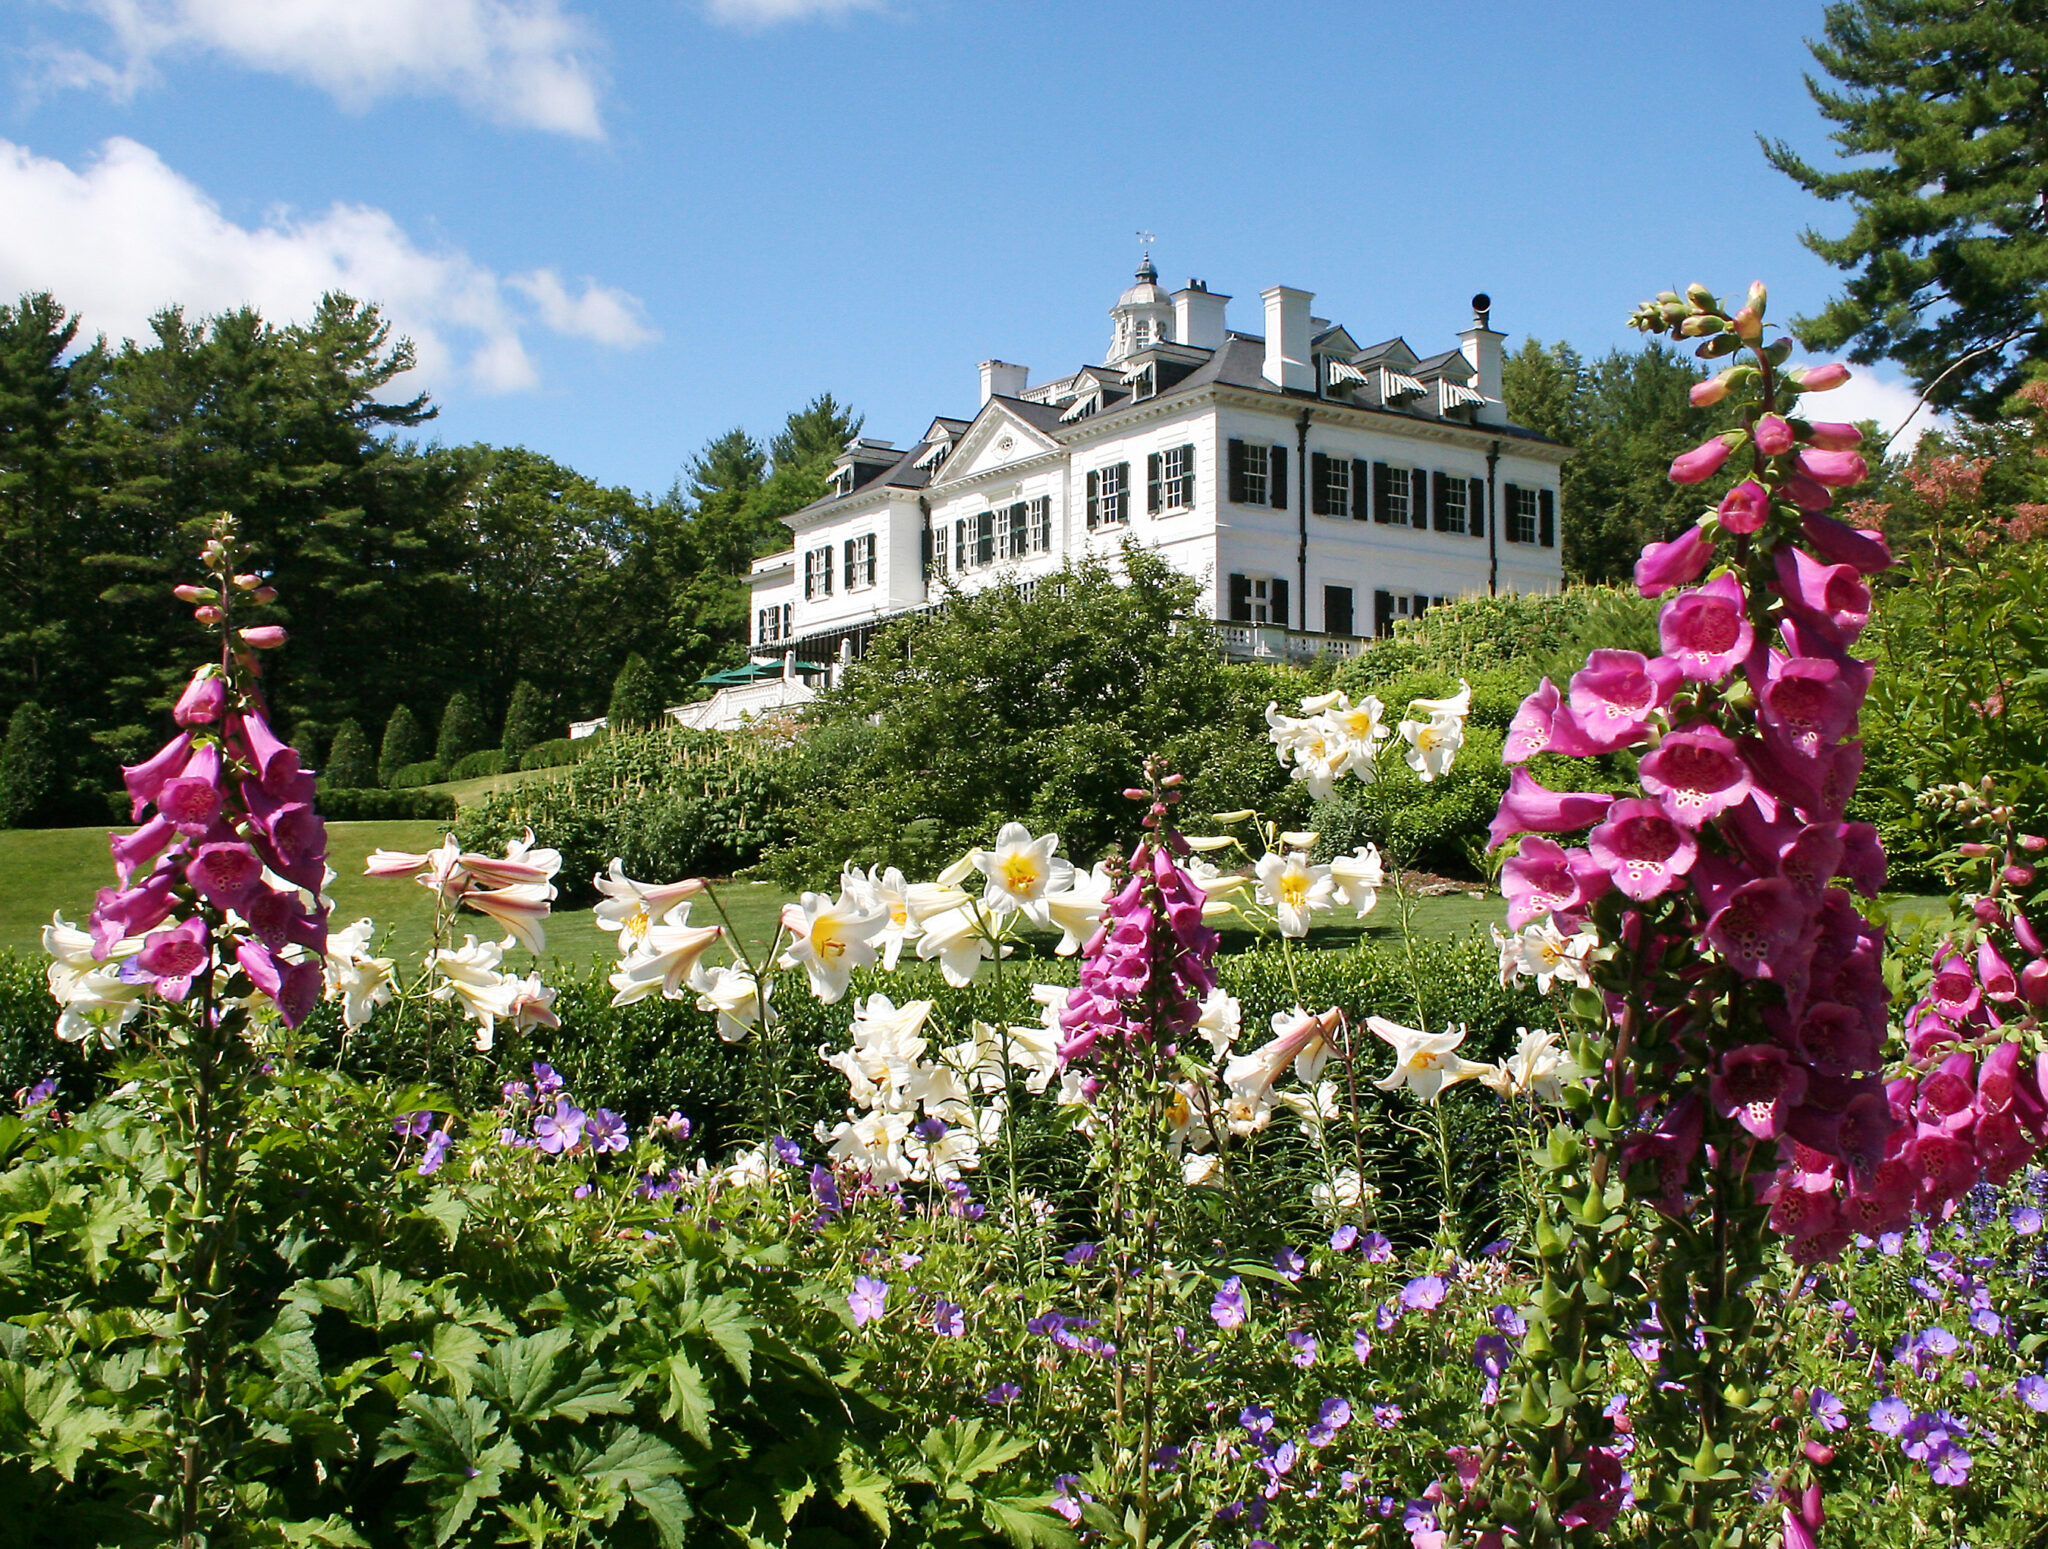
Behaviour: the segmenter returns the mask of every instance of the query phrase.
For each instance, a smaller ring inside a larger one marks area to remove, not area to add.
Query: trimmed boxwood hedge
[[[451,795],[443,791],[419,789],[394,789],[329,787],[323,782],[318,786],[317,805],[323,817],[337,821],[429,820],[453,821],[457,815],[457,804]]]

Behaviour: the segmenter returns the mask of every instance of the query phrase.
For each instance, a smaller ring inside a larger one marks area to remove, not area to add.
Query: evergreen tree
[[[302,717],[294,724],[290,740],[292,746],[299,755],[302,767],[317,770],[321,765],[321,755],[330,741],[328,729],[319,722]]]
[[[9,718],[4,740],[0,742],[0,829],[39,826],[52,821],[60,797],[55,738],[49,713],[33,700],[20,703]]]
[[[784,430],[771,440],[770,451],[776,473],[795,468],[814,468],[830,464],[843,451],[848,441],[859,434],[865,417],[854,415],[849,407],[838,404],[830,392],[823,393],[787,418]]]
[[[379,782],[388,786],[397,772],[406,766],[420,762],[428,756],[424,731],[409,706],[401,703],[392,712],[386,724],[381,744],[378,762]]]
[[[628,656],[615,681],[607,715],[610,729],[620,731],[643,728],[657,724],[664,710],[663,697],[652,670],[641,655],[634,653]]]
[[[514,688],[504,722],[502,747],[509,760],[515,761],[530,748],[553,735],[553,722],[539,692],[531,682],[521,678]]]
[[[377,777],[376,764],[370,742],[359,722],[349,717],[337,728],[325,768],[321,772],[330,786],[338,788],[365,788],[375,786]]]
[[[488,737],[487,725],[469,693],[458,690],[448,701],[441,718],[434,757],[445,768],[450,768],[462,758],[484,746]]]
[[[2048,373],[2048,74],[2048,0],[1849,0],[1826,7],[1823,40],[1808,43],[1817,62],[1843,89],[1830,91],[1809,77],[1808,87],[1850,168],[1822,172],[1778,140],[1763,144],[1769,163],[1824,200],[1848,202],[1856,219],[1840,239],[1805,232],[1805,245],[1854,278],[1824,310],[1793,325],[1811,348],[1849,348],[1855,361],[1895,360],[1934,403],[1987,417],[2030,376]]]
[[[726,496],[743,497],[761,485],[766,472],[766,453],[743,428],[736,427],[709,442],[687,469],[689,498],[700,508],[708,502]]]
[[[1671,484],[1666,476],[1672,448],[1701,440],[1714,428],[1711,412],[1691,407],[1686,393],[1702,374],[1689,358],[1655,341],[1638,351],[1615,350],[1588,367],[1566,342],[1549,347],[1531,338],[1504,363],[1502,392],[1510,419],[1576,448],[1562,469],[1563,557],[1568,575],[1591,582],[1627,580],[1645,543],[1671,537],[1699,514],[1700,492]]]

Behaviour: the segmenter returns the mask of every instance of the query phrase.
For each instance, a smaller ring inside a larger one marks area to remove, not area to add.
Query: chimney
[[[1316,384],[1314,366],[1310,356],[1312,292],[1277,285],[1262,292],[1266,320],[1264,377],[1280,388],[1314,392]]]
[[[1229,296],[1210,292],[1205,281],[1190,278],[1185,287],[1173,294],[1175,342],[1214,350],[1221,347],[1225,340],[1225,311]]]
[[[1473,318],[1471,325],[1460,333],[1461,352],[1474,371],[1473,387],[1488,400],[1476,410],[1475,419],[1483,424],[1507,424],[1502,394],[1504,334],[1494,331],[1490,325],[1490,297],[1482,292],[1472,298]]]
[[[980,364],[980,379],[981,385],[980,402],[984,405],[994,396],[1018,397],[1024,392],[1028,379],[1028,367],[995,360],[986,360]]]

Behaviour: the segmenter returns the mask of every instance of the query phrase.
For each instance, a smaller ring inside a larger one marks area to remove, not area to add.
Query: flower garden
[[[1726,364],[1692,392],[1734,425],[1671,463],[1675,483],[1726,487],[1694,527],[1643,552],[1635,583],[1656,608],[1657,652],[1596,647],[1565,678],[1529,683],[1500,749],[1509,774],[1488,835],[1506,915],[1487,938],[1425,939],[1413,873],[1389,836],[1340,849],[1268,812],[1199,810],[1197,771],[1156,755],[1128,772],[1116,854],[1084,868],[1052,834],[1007,821],[926,879],[862,856],[787,907],[765,952],[733,928],[725,883],[601,870],[591,881],[617,953],[594,1002],[515,966],[542,950],[564,860],[549,832],[369,857],[372,875],[415,880],[434,900],[433,946],[417,964],[382,956],[376,923],[335,920],[314,774],[268,724],[261,668],[285,632],[241,619],[271,588],[218,523],[181,598],[218,646],[177,701],[171,740],[125,774],[136,827],[111,837],[112,878],[85,919],[46,931],[49,1035],[97,1061],[26,1089],[0,1125],[0,1487],[32,1544],[1042,1546],[2017,1544],[2048,1542],[2048,1174],[2035,1161],[2048,1132],[2047,971],[2026,780],[1930,783],[1907,798],[1959,890],[1945,927],[1892,936],[1879,828],[1848,816],[1865,768],[1865,709],[1910,690],[1858,650],[1894,560],[1883,536],[1832,511],[1867,472],[1859,430],[1809,413],[1848,373],[1766,338],[1762,287],[1732,308],[1698,285],[1643,304],[1631,322]],[[1473,758],[1473,689],[1395,703],[1329,688],[1266,709],[1267,747],[1313,815],[1349,792],[1433,785]],[[718,1115],[608,1107],[578,1076],[582,1007],[689,1018],[727,1083]],[[1394,946],[1310,950],[1310,932],[1393,920]]]

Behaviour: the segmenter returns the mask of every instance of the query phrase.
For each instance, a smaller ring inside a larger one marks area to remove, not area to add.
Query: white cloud
[[[314,85],[353,109],[387,96],[447,94],[494,121],[596,139],[602,134],[588,24],[561,8],[561,0],[64,0],[97,16],[109,29],[112,58],[77,50],[44,50],[45,75],[57,84],[92,87],[125,96],[156,78],[160,59],[209,50],[252,68]]]
[[[706,13],[713,22],[747,28],[761,28],[787,22],[843,17],[856,12],[882,10],[884,0],[703,0]]]
[[[556,332],[626,349],[649,341],[656,336],[646,323],[640,302],[628,293],[585,278],[581,296],[572,296],[552,269],[542,269],[511,277],[509,283],[532,300],[543,322]]]
[[[1802,410],[1811,417],[1840,422],[1875,421],[1879,428],[1878,439],[1870,451],[1882,449],[1884,437],[1892,435],[1912,412],[1919,396],[1906,382],[1867,366],[1851,366],[1852,377],[1840,387],[1802,399]],[[1893,444],[1892,451],[1909,456],[1921,436],[1930,431],[1949,427],[1949,420],[1923,407]]]
[[[521,331],[532,324],[619,348],[652,338],[633,297],[588,280],[575,298],[549,270],[507,281],[459,251],[424,251],[385,210],[340,203],[309,219],[277,211],[259,227],[241,227],[147,147],[126,138],[106,141],[98,161],[79,171],[0,139],[0,256],[0,298],[45,288],[83,317],[84,332],[147,340],[151,313],[181,303],[193,316],[250,304],[274,322],[306,316],[322,294],[333,289],[380,305],[396,331],[415,341],[420,379],[438,388],[461,382],[492,393],[533,388],[539,377]],[[518,304],[514,291],[533,299],[533,313]]]

